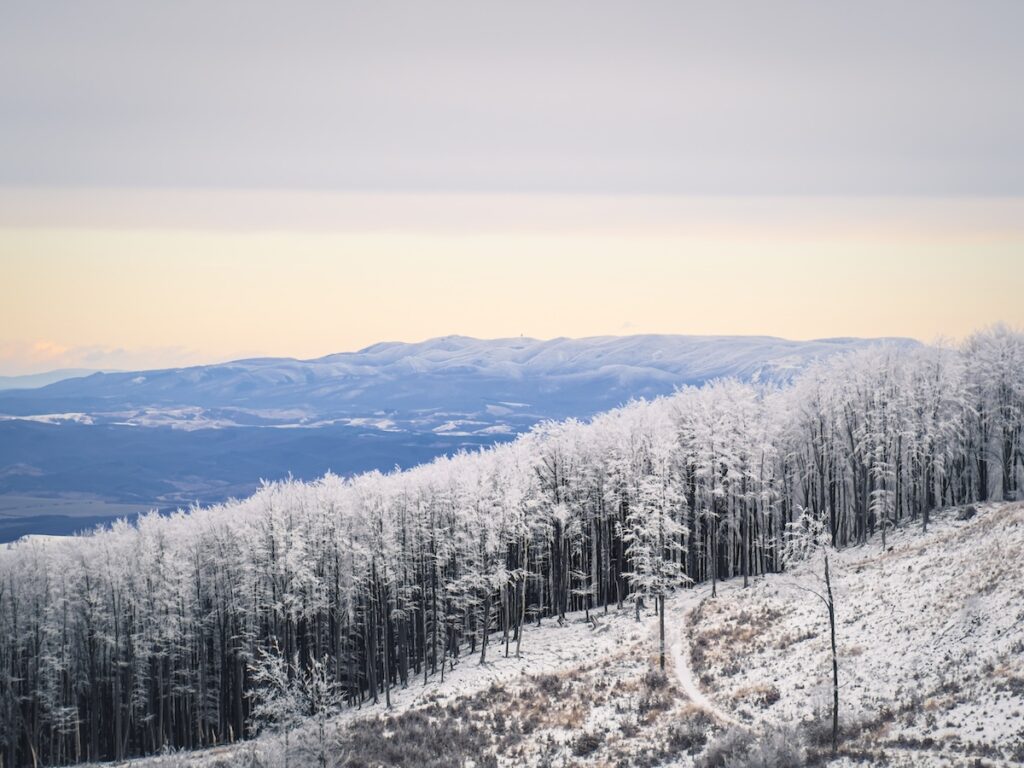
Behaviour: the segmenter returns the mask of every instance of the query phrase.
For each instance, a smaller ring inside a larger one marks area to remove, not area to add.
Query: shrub
[[[790,726],[783,726],[771,730],[758,736],[750,745],[742,761],[731,763],[729,768],[797,768],[806,764],[806,750],[799,732]]]
[[[652,712],[657,712],[666,710],[670,708],[672,704],[671,699],[662,693],[656,692],[649,692],[642,695],[638,701],[637,710],[639,715],[642,716]]]
[[[668,686],[668,679],[665,673],[660,670],[651,669],[644,675],[643,682],[647,689],[654,691],[660,690]]]
[[[639,731],[639,726],[636,720],[631,717],[625,717],[620,723],[620,731],[624,738],[631,738],[637,735]]]
[[[556,696],[562,691],[562,680],[557,675],[551,674],[543,674],[536,677],[535,682],[537,688],[541,691],[549,696]]]
[[[746,754],[753,740],[753,736],[749,730],[733,727],[727,729],[716,736],[708,745],[704,753],[696,763],[697,768],[733,768],[734,761],[742,759]]]
[[[708,738],[707,733],[709,722],[705,716],[699,715],[694,718],[674,723],[668,729],[666,746],[671,755],[678,755],[684,753],[692,755],[699,753],[705,746]]]
[[[807,764],[807,752],[800,734],[794,727],[784,725],[755,733],[746,729],[734,727],[727,729],[711,742],[704,754],[696,763],[699,768],[798,768]]]
[[[334,765],[340,768],[358,768],[381,765],[415,768],[438,768],[460,764],[471,758],[479,768],[496,767],[496,758],[486,753],[490,742],[490,732],[473,721],[446,716],[444,709],[434,705],[421,710],[411,711],[397,715],[366,720],[340,734],[335,747]]]
[[[583,757],[591,754],[598,750],[602,744],[604,739],[602,734],[595,732],[585,732],[576,738],[572,745],[573,754],[579,757]]]

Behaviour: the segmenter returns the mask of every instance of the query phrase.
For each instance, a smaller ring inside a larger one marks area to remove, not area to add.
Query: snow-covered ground
[[[883,552],[879,538],[833,555],[842,723],[846,744],[891,761],[915,756],[926,764],[961,764],[981,757],[993,763],[1024,765],[1024,504],[980,505],[977,517],[960,522],[952,512],[938,516],[926,535],[917,526],[893,532]],[[699,650],[696,672],[719,706],[754,727],[783,722],[821,721],[830,710],[831,673],[827,616],[822,602],[805,588],[819,589],[817,566],[805,562],[788,574],[757,580],[746,591],[727,584],[718,600],[701,604],[696,625],[688,629],[690,646]]]
[[[568,766],[572,765],[777,766],[804,764],[946,766],[1024,765],[1024,504],[981,504],[974,519],[959,521],[955,509],[935,516],[928,534],[913,526],[891,533],[884,551],[879,539],[832,555],[840,665],[842,745],[839,759],[828,760],[831,673],[826,613],[820,600],[806,589],[818,589],[818,568],[808,561],[783,574],[754,579],[746,590],[739,579],[720,584],[714,599],[707,584],[680,593],[667,602],[668,677],[657,675],[657,618],[646,612],[638,625],[631,606],[595,614],[596,627],[576,613],[562,627],[550,619],[524,633],[520,659],[512,642],[508,658],[497,634],[492,638],[486,665],[466,652],[444,679],[416,680],[406,689],[393,691],[390,712],[381,703],[342,713],[328,724],[328,765],[383,765]],[[275,765],[280,759],[280,738],[264,738],[252,743],[186,755],[168,755],[132,762],[133,767]],[[315,729],[311,726],[291,735],[292,765],[317,765]]]

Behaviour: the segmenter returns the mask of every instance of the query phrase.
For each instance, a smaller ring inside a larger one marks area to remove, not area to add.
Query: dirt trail
[[[688,601],[690,605],[685,610],[679,619],[676,641],[671,645],[670,652],[675,676],[682,690],[694,705],[722,724],[743,728],[747,726],[719,707],[701,690],[691,665],[690,658],[688,632],[691,625],[691,617],[699,600],[695,592]]]

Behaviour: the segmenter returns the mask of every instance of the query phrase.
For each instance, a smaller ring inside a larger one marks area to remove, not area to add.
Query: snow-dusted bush
[[[737,726],[727,728],[712,739],[695,764],[700,768],[803,768],[807,761],[807,752],[800,731],[789,725],[781,725],[756,732]]]
[[[666,739],[666,748],[669,754],[677,756],[684,754],[693,755],[699,753],[704,747],[708,740],[708,734],[712,724],[708,717],[702,713],[698,712],[689,717],[680,720],[671,724],[668,729]]]

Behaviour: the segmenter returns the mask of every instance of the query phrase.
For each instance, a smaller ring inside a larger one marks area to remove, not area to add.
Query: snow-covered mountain
[[[390,430],[401,420],[410,429],[434,428],[465,419],[482,419],[488,426],[508,422],[513,429],[541,418],[588,415],[634,398],[662,395],[677,387],[726,376],[784,381],[812,361],[881,341],[850,338],[794,341],[770,337],[640,335],[636,336],[541,340],[518,338],[484,340],[452,335],[417,343],[383,342],[356,352],[336,354],[312,360],[269,358],[242,360],[222,364],[148,371],[98,374],[59,382],[30,392],[9,392],[0,397],[0,414],[38,417],[83,414],[95,421],[190,428],[258,424],[322,426],[325,419],[364,418],[364,424]],[[908,339],[888,339],[889,343],[914,344]]]

